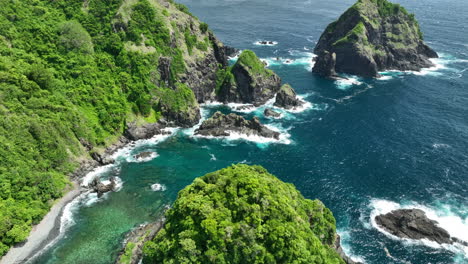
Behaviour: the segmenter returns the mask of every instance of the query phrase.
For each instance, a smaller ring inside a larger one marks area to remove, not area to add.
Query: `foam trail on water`
[[[377,225],[374,218],[378,215],[385,214],[395,210],[415,208],[424,211],[429,219],[437,221],[439,226],[447,231],[451,236],[459,239],[468,242],[468,212],[456,212],[451,205],[439,204],[435,207],[431,207],[412,202],[403,204],[396,203],[391,201],[378,199],[374,199],[370,201],[371,214],[370,212],[370,222],[371,226],[392,239],[399,240],[412,245],[423,245],[438,249],[442,248],[463,255],[468,258],[468,247],[458,243],[454,243],[453,245],[443,244],[442,245],[432,241],[426,240],[416,240],[399,238],[389,233]],[[461,217],[460,213],[466,215]]]

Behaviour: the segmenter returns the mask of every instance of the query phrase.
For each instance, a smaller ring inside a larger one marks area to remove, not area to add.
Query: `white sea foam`
[[[291,144],[290,135],[287,131],[289,129],[280,129],[280,125],[267,124],[269,125],[264,125],[268,128],[281,134],[278,139],[272,138],[263,137],[258,135],[252,134],[245,134],[234,131],[225,131],[230,134],[228,136],[216,137],[212,136],[196,135],[193,137],[198,138],[212,139],[217,140],[226,141],[230,143],[235,142],[242,141],[246,141],[256,143],[260,147],[264,147],[270,144]]]
[[[349,257],[354,261],[356,262],[365,264],[366,262],[364,258],[360,256],[355,255],[352,250],[350,246],[348,241],[352,240],[351,239],[349,231],[337,230],[337,232],[341,238],[341,246],[345,254]]]
[[[158,156],[157,152],[152,152],[146,157],[140,157],[136,158],[137,155],[128,156],[127,158],[127,162],[143,163],[146,162],[150,161],[158,157],[159,155]]]
[[[459,254],[463,254],[468,257],[468,247],[455,243],[453,245],[443,244],[442,245],[435,242],[424,239],[420,240],[405,239],[399,238],[389,233],[376,224],[375,219],[377,215],[385,214],[395,210],[402,209],[416,208],[424,211],[429,219],[437,221],[439,226],[447,231],[452,236],[464,241],[468,242],[468,217],[466,217],[466,212],[462,212],[463,216],[449,205],[444,204],[440,204],[435,207],[431,207],[412,202],[403,204],[399,204],[391,201],[377,199],[373,199],[370,203],[371,212],[370,215],[370,224],[376,229],[390,238],[402,241],[405,243],[412,245],[423,245],[438,249],[443,248]]]
[[[279,43],[275,41],[264,41],[268,43],[263,44],[261,42],[263,41],[257,41],[253,43],[254,45],[263,46],[275,46]]]
[[[436,149],[443,148],[450,148],[450,145],[442,143],[435,143],[431,146]]]
[[[162,131],[165,133],[156,135],[149,139],[138,140],[118,150],[110,156],[117,162],[115,163],[117,163],[123,159],[124,160],[128,161],[132,161],[131,157],[133,157],[133,156],[132,152],[137,148],[144,146],[151,145],[156,145],[166,140],[177,132],[180,128],[172,127],[168,127],[170,128],[164,128]]]
[[[355,76],[346,75],[346,78],[339,79],[335,81],[335,85],[336,84],[338,89],[342,90],[346,90],[352,87],[353,86],[357,86],[363,84],[363,83],[359,77]]]
[[[412,74],[420,76],[430,75],[435,76],[439,76],[443,74],[441,71],[444,70],[449,70],[448,64],[457,63],[463,62],[463,60],[458,59],[450,55],[442,53],[439,53],[440,57],[438,58],[434,58],[428,59],[435,65],[433,66],[428,68],[424,68],[419,71],[404,71],[392,70],[381,72],[380,73],[381,75],[388,76],[407,74]]]
[[[94,178],[98,177],[106,172],[107,172],[112,169],[115,165],[116,164],[108,164],[110,165],[101,166],[96,168],[92,171],[87,174],[86,176],[81,179],[81,183],[80,185],[84,187],[88,187],[90,183],[94,180]]]
[[[166,190],[166,186],[162,184],[156,183],[152,185],[151,184],[151,189],[156,192],[157,191],[164,191]]]
[[[242,50],[240,50],[233,55],[234,56],[229,56],[228,59],[229,62],[234,63],[238,60],[239,57],[242,52]]]
[[[300,65],[304,66],[306,70],[311,71],[313,67],[314,63],[313,58],[317,56],[316,55],[310,52],[300,51],[294,50],[290,50],[289,53],[291,57],[290,58],[274,57],[262,58],[261,60],[268,66],[266,67],[276,66],[280,66],[284,65],[289,66],[296,66]]]
[[[217,159],[215,155],[214,154],[210,154],[211,157],[210,161],[216,161]]]

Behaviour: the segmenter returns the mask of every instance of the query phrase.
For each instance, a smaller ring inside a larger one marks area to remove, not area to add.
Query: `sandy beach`
[[[34,226],[26,242],[11,248],[7,254],[0,260],[0,264],[21,264],[26,262],[31,257],[45,247],[51,241],[59,235],[60,224],[60,220],[64,207],[76,197],[80,194],[80,187],[77,183],[73,183],[73,188],[60,199],[56,201],[56,202],[48,213],[38,225]]]

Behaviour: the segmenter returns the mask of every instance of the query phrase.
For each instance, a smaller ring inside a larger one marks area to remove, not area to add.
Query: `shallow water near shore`
[[[260,109],[239,113],[249,118],[259,116],[262,121],[280,131],[289,140],[281,142],[246,140],[242,138],[214,139],[192,137],[193,130],[176,130],[174,135],[163,140],[148,141],[119,153],[118,164],[101,171],[104,177],[119,176],[123,183],[121,190],[98,199],[93,195],[85,197],[69,207],[69,224],[61,239],[32,262],[40,264],[45,263],[107,264],[114,263],[126,232],[142,223],[152,221],[177,198],[177,192],[192,182],[194,178],[236,163],[260,164],[282,180],[294,184],[306,198],[321,200],[333,211],[346,253],[366,263],[411,263],[415,264],[438,263],[468,263],[468,249],[459,245],[443,246],[397,239],[377,229],[370,216],[396,208],[417,207],[423,209],[454,236],[468,240],[468,70],[468,36],[465,22],[468,6],[464,0],[396,1],[415,13],[425,35],[426,42],[443,56],[435,61],[439,67],[418,72],[384,72],[382,78],[369,80],[351,76],[347,82],[336,82],[319,78],[310,73],[313,48],[323,29],[355,1],[350,0],[268,1],[261,0],[241,1],[200,0],[194,1],[179,1],[189,6],[191,12],[207,23],[220,39],[228,45],[241,49],[252,49],[276,71],[284,81],[291,84],[312,106],[301,112],[283,112],[282,119],[266,119]],[[204,115],[208,116],[218,109],[226,113],[233,110],[226,106],[212,104],[205,106]],[[135,162],[132,156],[142,151],[154,152],[152,159],[144,162]],[[273,41],[278,44],[267,46],[254,44],[262,40]]]

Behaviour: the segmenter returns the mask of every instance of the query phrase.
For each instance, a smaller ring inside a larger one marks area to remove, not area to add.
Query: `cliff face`
[[[266,103],[270,99],[280,90],[281,84],[281,78],[272,71],[266,68],[265,64],[250,50],[244,50],[237,61],[230,71],[227,72],[219,90],[218,97],[220,101],[225,102],[250,103],[256,105],[261,105]]]
[[[335,220],[330,210],[319,201],[305,199],[293,185],[282,182],[261,167],[239,164],[211,173],[199,178],[180,192],[172,208],[167,211],[165,225],[152,241],[146,242],[143,250],[145,263],[299,263],[345,263],[334,249],[334,245],[337,238],[336,233]]]
[[[423,37],[418,24],[413,14],[409,14],[401,5],[391,3],[386,0],[360,0],[350,8],[336,21],[330,24],[320,38],[314,51],[318,56],[313,71],[323,76],[333,76],[337,72],[346,73],[368,77],[376,77],[379,71],[390,70],[410,70],[417,71],[422,68],[434,66],[428,58],[436,58],[437,54],[423,42]]]

